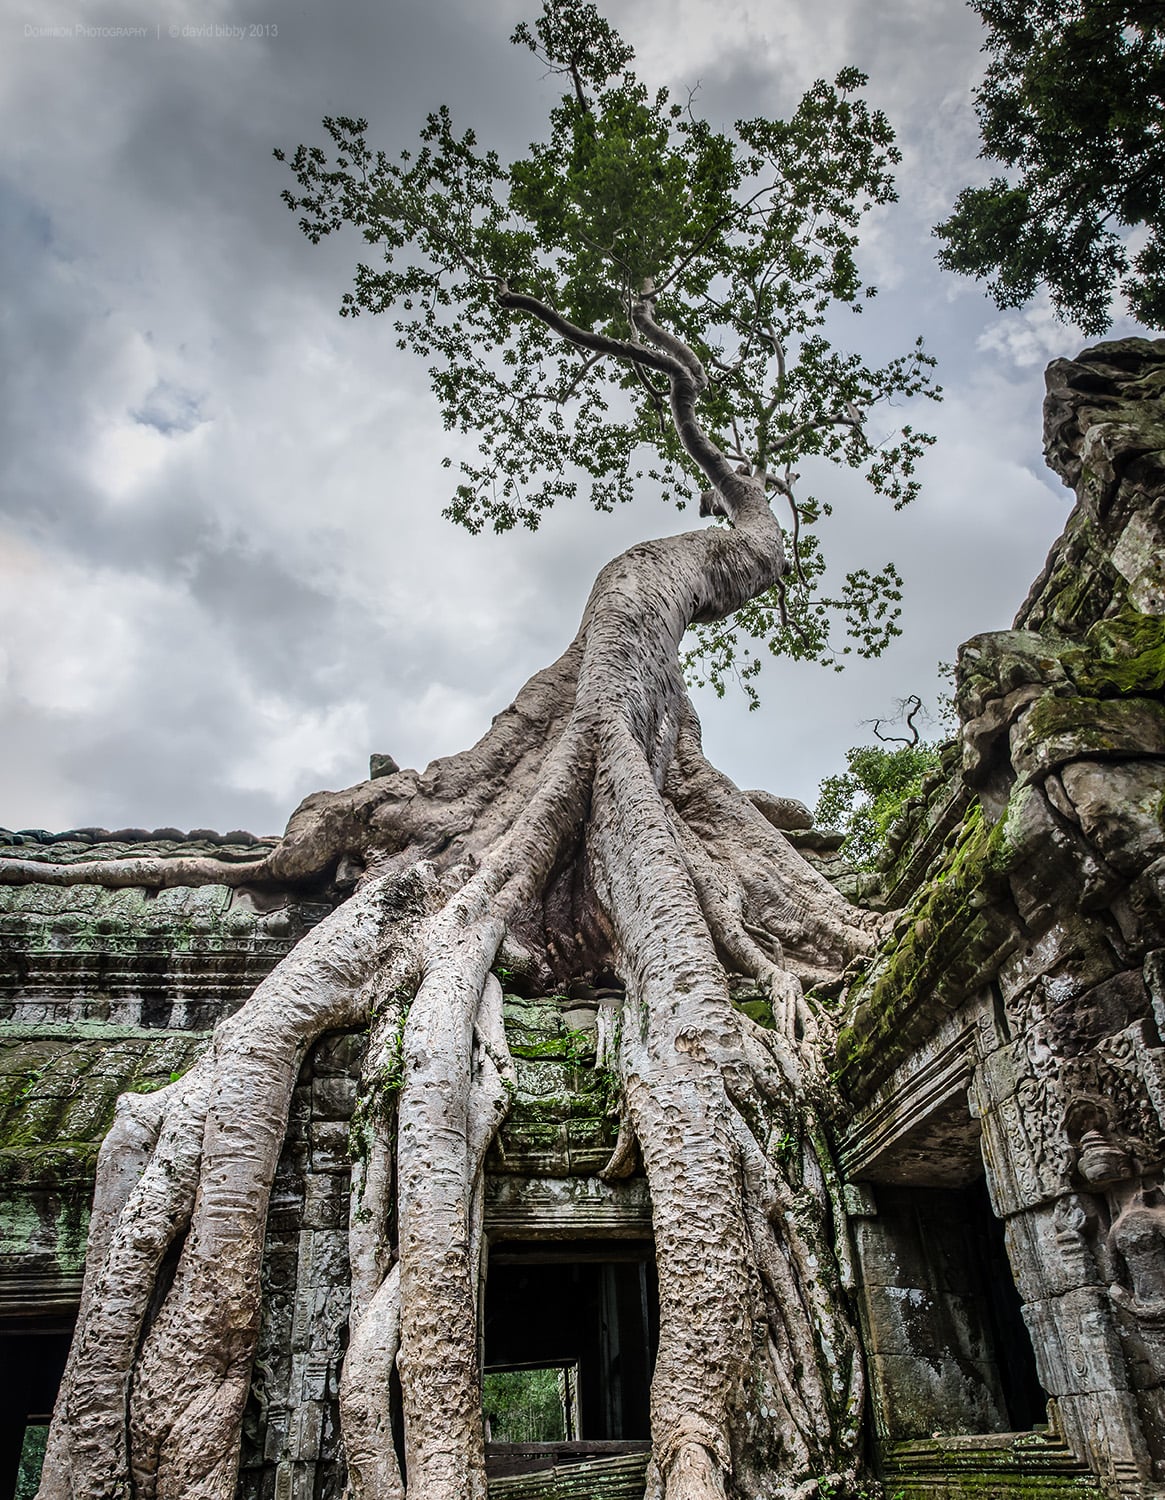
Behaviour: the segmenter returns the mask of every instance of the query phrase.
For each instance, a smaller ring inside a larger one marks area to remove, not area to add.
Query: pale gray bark
[[[625,1111],[609,1177],[644,1165],[651,1189],[661,1296],[660,1345],[652,1390],[653,1490],[665,1500],[807,1495],[817,1474],[841,1486],[856,1473],[863,1373],[844,1298],[849,1256],[824,1127],[823,1017],[802,985],[835,976],[872,942],[874,926],[807,866],[774,825],[797,810],[736,787],[706,762],[678,665],[679,640],[692,620],[720,619],[778,581],[786,570],[781,534],[759,481],[735,470],[702,433],[694,405],[706,378],[694,355],[656,323],[649,291],[633,312],[640,343],[599,350],[623,358],[630,348],[667,379],[676,431],[714,487],[705,500],[729,525],[638,545],[602,569],[574,641],[463,754],[305,801],[252,876],[282,883],[326,881],[339,865],[365,873],[354,894],[290,953],[187,1077],[124,1116],[103,1155],[81,1320],[54,1424],[41,1500],[90,1500],[129,1492],[143,1500],[231,1500],[259,1309],[259,1269],[267,1204],[302,1050],[328,1028],[369,1023],[369,1046],[354,1127],[351,1338],[340,1394],[352,1500],[401,1500],[405,1493],[391,1441],[391,1368],[400,1372],[410,1496],[417,1500],[485,1500],[478,1325],[484,1156],[506,1110],[509,1066],[494,964],[500,951],[549,983],[601,966],[617,970],[627,989],[622,1022],[602,1039],[622,1078]],[[68,879],[149,884],[239,880],[217,861],[137,860],[69,867]],[[771,996],[776,1027],[758,1028],[730,1004],[728,973],[751,979]],[[44,866],[0,860],[0,878],[39,879]],[[162,1261],[180,1247],[173,1282],[158,1299]],[[508,306],[543,317],[535,300],[502,292]],[[595,347],[560,318],[562,336]]]

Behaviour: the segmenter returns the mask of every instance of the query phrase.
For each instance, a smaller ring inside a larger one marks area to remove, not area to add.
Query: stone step
[[[644,1500],[646,1468],[651,1454],[644,1452],[594,1460],[557,1464],[550,1468],[524,1474],[495,1477],[489,1481],[489,1500]]]

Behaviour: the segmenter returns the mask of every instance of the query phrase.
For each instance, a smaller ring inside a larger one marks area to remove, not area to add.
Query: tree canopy
[[[102,1150],[77,1332],[47,1451],[51,1493],[79,1500],[131,1492],[233,1500],[263,1308],[265,1229],[301,1061],[327,1033],[367,1032],[353,1118],[346,1341],[337,1395],[348,1491],[355,1500],[480,1500],[487,1492],[480,1364],[488,1154],[520,1084],[506,1034],[503,977],[548,1000],[576,983],[608,991],[593,1043],[615,1119],[594,1167],[610,1183],[644,1170],[660,1295],[647,1490],[665,1500],[861,1494],[865,1369],[846,1289],[854,1283],[844,1205],[826,1128],[831,1005],[848,965],[873,948],[879,919],[849,904],[779,831],[804,811],[767,794],[742,792],[707,760],[679,661],[685,630],[755,606],[769,612],[770,644],[828,655],[815,526],[825,509],[796,495],[797,463],[814,455],[857,467],[896,505],[910,500],[922,437],[908,428],[878,448],[864,430],[877,402],[930,392],[928,357],[918,346],[880,368],[830,345],[825,320],[865,299],[854,257],[862,214],[892,196],[893,139],[851,69],[811,89],[789,122],[740,121],[729,136],[634,79],[628,48],[588,3],[548,0],[538,21],[514,36],[568,82],[545,139],[509,168],[438,109],[415,148],[392,158],[367,146],[361,120],[329,119],[330,149],[300,147],[289,201],[312,240],[352,225],[376,252],[342,305],[348,313],[389,311],[402,346],[424,357],[448,428],[479,445],[462,463],[448,512],[468,528],[535,526],[548,506],[586,486],[600,509],[629,498],[641,474],[726,522],[630,546],[599,572],[572,640],[464,752],[304,799],[280,840],[253,861],[181,856],[54,865],[54,883],[164,887],[205,884],[303,890],[331,906],[217,1031],[187,1074],[124,1105]],[[856,570],[839,599],[862,649],[875,650],[893,627],[894,574]],[[4,860],[0,879],[43,880],[44,862]],[[733,1004],[741,984],[764,1003],[765,1025]],[[730,640],[712,666],[730,670]]]
[[[1094,335],[1110,326],[1112,294],[1122,292],[1135,316],[1149,326],[1165,327],[1165,12],[1158,0],[969,0],[989,28],[984,48],[991,60],[975,99],[983,137],[982,156],[1004,163],[1012,172],[960,193],[951,216],[934,231],[944,243],[938,258],[945,267],[988,280],[988,290],[1000,307],[1020,306],[1044,284],[1058,313]]]
[[[854,569],[833,597],[824,596],[820,524],[830,507],[798,492],[799,464],[816,455],[858,469],[897,508],[916,495],[915,465],[930,437],[892,419],[872,434],[870,413],[896,398],[938,394],[921,340],[881,366],[835,346],[824,330],[839,309],[859,313],[876,289],[862,282],[855,255],[864,216],[893,199],[894,132],[859,93],[868,80],[854,67],[812,85],[788,120],[746,119],[722,133],[663,89],[652,92],[633,74],[631,49],[585,0],[548,0],[539,19],[512,36],[567,84],[544,138],[508,167],[443,107],[428,116],[417,147],[391,155],[368,144],[364,119],[327,118],[328,147],[301,146],[288,158],[298,186],[283,195],[311,241],[353,225],[378,257],[359,266],[341,313],[392,312],[398,344],[426,359],[446,430],[477,442],[473,458],[460,443],[455,489],[445,514],[472,531],[537,526],[547,508],[584,490],[598,510],[611,510],[647,479],[682,507],[706,490],[711,474],[701,442],[781,501],[792,563],[790,576],[744,608],[732,627],[704,624],[688,666],[720,691],[734,673],[749,688],[761,661],[739,642],[738,628],[773,651],[833,662],[852,650],[876,656],[896,632],[900,581],[892,563]],[[668,387],[678,361],[694,381],[692,409],[681,420]],[[835,622],[849,639],[834,645]]]

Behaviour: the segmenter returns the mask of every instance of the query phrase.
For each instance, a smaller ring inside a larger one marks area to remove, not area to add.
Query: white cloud
[[[356,701],[335,705],[324,711],[304,711],[302,705],[266,695],[254,704],[254,728],[262,743],[247,754],[229,763],[225,778],[228,785],[242,791],[261,791],[289,804],[303,795],[305,771],[325,785],[343,766],[353,744],[368,743],[368,706]]]
[[[648,496],[610,518],[576,507],[552,514],[538,535],[468,538],[440,518],[450,479],[439,463],[447,445],[421,370],[396,351],[390,320],[335,317],[359,245],[308,246],[277,197],[288,178],[269,150],[317,138],[323,113],[367,112],[385,144],[412,139],[426,109],[445,98],[507,155],[532,137],[556,85],[504,40],[528,4],[470,8],[460,0],[405,0],[327,10],[287,0],[275,41],[25,42],[18,10],[0,54],[0,210],[7,232],[0,295],[10,356],[0,449],[7,520],[0,566],[6,744],[3,823],[278,827],[305,791],[358,779],[374,749],[415,765],[473,742],[529,675],[559,653],[573,634],[595,571],[619,548],[690,522]],[[628,0],[615,16],[637,43],[644,72],[701,88],[697,100],[720,120],[790,106],[810,79],[854,60],[871,74],[870,98],[890,113],[905,145],[901,205],[879,217],[867,259],[886,291],[845,335],[897,353],[921,331],[942,356],[949,403],[934,415],[942,442],[926,462],[926,492],[912,512],[893,518],[843,476],[814,486],[837,499],[839,550],[900,556],[909,581],[908,634],[881,660],[838,677],[785,663],[766,670],[764,710],[749,716],[740,701],[704,704],[708,746],[736,779],[805,797],[863,733],[860,723],[926,683],[963,634],[1007,622],[1065,514],[1039,472],[1039,362],[1079,342],[1036,310],[1009,321],[935,270],[929,229],[973,169],[977,138],[968,92],[981,64],[974,15],[930,0],[767,6],[748,0]],[[130,0],[116,21],[246,20],[230,0],[201,11]],[[93,11],[75,2],[57,13],[62,24]]]
[[[123,578],[40,553],[23,541],[0,534],[0,630],[4,695],[53,713],[81,716],[98,713],[123,696],[137,669],[142,635],[153,612],[164,603],[163,591],[147,580]]]
[[[1064,352],[1066,328],[1056,317],[1046,293],[1041,293],[1031,305],[996,319],[985,328],[975,343],[980,352],[999,354],[1020,370],[1041,367]],[[1085,338],[1077,331],[1071,341],[1072,348]]]

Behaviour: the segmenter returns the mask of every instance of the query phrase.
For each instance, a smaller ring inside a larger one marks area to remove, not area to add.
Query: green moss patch
[[[1084,648],[1064,654],[1064,664],[1082,693],[1097,698],[1119,696],[1160,694],[1165,692],[1165,618],[1127,610],[1113,618],[1099,621],[1089,629]]]
[[[19,1172],[22,1181],[38,1159],[47,1166],[54,1151],[61,1150],[72,1161],[84,1154],[86,1171],[91,1171],[91,1159],[113,1120],[117,1098],[124,1092],[148,1092],[166,1085],[189,1068],[208,1042],[206,1035],[169,1033],[118,1037],[16,1038],[0,1048],[0,1151],[9,1172]],[[20,1168],[16,1159],[23,1155],[28,1161]]]
[[[851,1097],[866,1097],[934,1026],[938,1017],[956,1008],[981,981],[1011,937],[1010,925],[990,909],[989,896],[1000,889],[1019,852],[1012,842],[1007,818],[988,826],[977,804],[966,816],[959,837],[944,858],[936,874],[900,918],[853,999],[852,1021],[840,1033],[836,1051],[837,1080]]]

